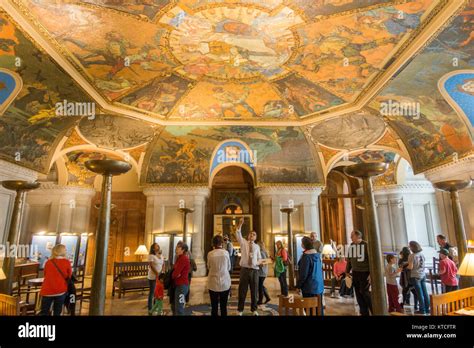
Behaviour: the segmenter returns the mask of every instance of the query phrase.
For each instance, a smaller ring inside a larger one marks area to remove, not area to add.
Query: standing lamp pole
[[[131,169],[131,165],[126,162],[114,160],[91,160],[85,162],[86,169],[103,176],[99,217],[96,238],[96,244],[94,268],[92,279],[92,283],[90,304],[89,315],[104,315],[106,291],[107,261],[110,230],[112,182],[113,176],[123,174],[127,172]]]
[[[182,213],[183,213],[183,241],[186,245],[187,243],[187,214],[189,213],[193,213],[195,209],[191,208],[178,208],[178,211]]]
[[[288,242],[289,260],[290,260],[288,268],[289,268],[289,289],[294,291],[295,287],[295,278],[294,263],[293,250],[294,252],[293,245],[293,235],[292,230],[291,215],[292,213],[297,211],[297,208],[281,208],[280,211],[287,214],[287,224]]]
[[[373,315],[387,315],[387,303],[384,283],[384,274],[378,222],[372,183],[371,178],[382,174],[389,168],[387,163],[376,162],[378,163],[361,163],[345,167],[344,172],[348,175],[353,177],[362,179],[363,183],[364,201],[364,216],[368,247],[369,267],[370,275],[372,310]]]
[[[450,193],[455,235],[456,239],[456,243],[458,250],[458,256],[459,262],[462,262],[468,250],[467,242],[459,196],[459,191],[462,190],[467,189],[472,185],[472,180],[451,180],[447,181],[437,182],[433,184],[436,189]],[[472,278],[461,276],[460,281],[460,288],[464,288],[472,286]]]
[[[8,239],[8,243],[10,246],[17,245],[20,233],[22,212],[27,190],[28,191],[36,189],[41,185],[37,182],[17,181],[11,180],[13,181],[2,181],[1,184],[6,189],[16,191],[16,195],[13,208],[12,217],[9,230]],[[0,284],[0,293],[11,295],[13,283],[15,261],[16,259],[15,255],[9,255],[6,249],[2,267],[6,277]]]

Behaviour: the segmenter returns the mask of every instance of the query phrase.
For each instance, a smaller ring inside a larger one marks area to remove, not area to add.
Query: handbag
[[[72,315],[74,313],[75,305],[75,298],[76,294],[75,279],[73,275],[69,278],[65,277],[63,273],[54,261],[53,258],[51,261],[66,282],[67,286],[67,290],[64,305]]]
[[[353,281],[352,276],[348,275],[344,278],[345,280],[345,284],[348,289],[352,288],[352,285]]]

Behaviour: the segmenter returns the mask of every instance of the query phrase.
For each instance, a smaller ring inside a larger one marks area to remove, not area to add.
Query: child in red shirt
[[[455,263],[448,257],[450,252],[446,249],[441,249],[439,252],[439,256],[440,260],[439,265],[439,273],[441,281],[445,288],[445,293],[459,289],[458,288],[458,280],[456,276],[458,270]]]
[[[156,314],[157,315],[162,315],[163,313],[163,308],[164,288],[163,283],[159,280],[158,276],[156,280],[156,285],[154,293],[154,303],[151,309],[150,310],[149,314],[152,315]]]

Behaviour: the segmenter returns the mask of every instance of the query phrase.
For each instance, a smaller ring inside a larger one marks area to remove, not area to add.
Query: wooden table
[[[28,283],[28,286],[34,287],[38,287],[42,286],[43,282],[44,282],[44,278],[32,278],[34,279],[29,279],[27,283]]]
[[[469,316],[464,314],[459,314],[455,312],[452,312],[448,313],[448,316]],[[465,307],[462,309],[466,310],[470,310],[474,311],[474,306],[468,306],[470,307]]]

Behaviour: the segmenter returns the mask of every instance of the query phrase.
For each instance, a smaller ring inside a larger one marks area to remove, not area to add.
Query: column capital
[[[374,186],[374,195],[395,194],[408,194],[431,193],[436,192],[432,185],[429,181],[414,181],[412,182],[408,182],[403,184],[399,184],[383,186]]]
[[[427,179],[433,183],[441,181],[457,179],[463,180],[468,179],[474,177],[474,155],[471,155],[452,162],[429,170],[423,173]]]

